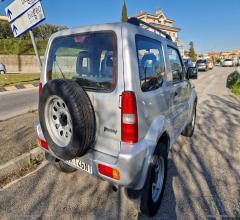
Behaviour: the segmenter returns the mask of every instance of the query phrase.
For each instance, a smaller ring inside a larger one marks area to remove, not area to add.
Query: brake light
[[[98,167],[99,173],[103,175],[111,178],[116,180],[120,180],[120,173],[118,169],[112,168],[102,164],[98,164]]]
[[[43,148],[47,150],[48,150],[48,143],[45,141],[41,139],[38,140],[38,145]]]
[[[137,109],[136,98],[134,92],[128,91],[126,91],[122,93],[122,103],[121,122],[121,134],[122,138],[121,138],[123,142],[131,143],[135,143],[138,142],[138,120]]]
[[[42,93],[43,87],[42,88],[42,83],[39,83],[39,97]]]

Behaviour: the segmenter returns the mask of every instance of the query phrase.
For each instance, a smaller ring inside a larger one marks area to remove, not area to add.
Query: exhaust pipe
[[[115,185],[113,185],[112,188],[113,191],[116,192],[119,190],[119,187]]]

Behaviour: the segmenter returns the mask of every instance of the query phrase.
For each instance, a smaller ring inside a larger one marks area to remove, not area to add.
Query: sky
[[[126,0],[128,11],[128,16],[133,16],[140,12],[141,10],[150,13],[155,13],[156,9],[161,8],[166,16],[167,17],[176,21],[174,26],[181,28],[181,31],[179,35],[180,40],[184,42],[186,49],[188,49],[189,42],[194,41],[195,49],[198,53],[206,53],[212,51],[220,52],[223,51],[231,51],[235,49],[240,49],[240,0],[162,0]],[[66,1],[54,0],[42,0],[46,18],[45,22],[50,24],[63,25],[70,27],[76,27],[84,25],[105,23],[116,22],[120,21],[121,15],[121,11],[123,0],[70,0]],[[0,1],[0,14],[4,14],[4,8],[13,1],[11,0],[6,0],[2,4]]]

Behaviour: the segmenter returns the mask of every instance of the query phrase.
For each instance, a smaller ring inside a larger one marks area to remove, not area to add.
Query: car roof
[[[106,31],[117,31],[117,30],[121,31],[123,27],[127,28],[127,29],[132,31],[136,33],[137,34],[142,34],[151,38],[160,38],[162,42],[163,41],[166,41],[168,45],[170,45],[174,47],[177,47],[177,45],[172,41],[168,39],[150,31],[138,26],[131,24],[127,22],[119,22],[115,23],[107,23],[103,24],[89,25],[73,28],[62,30],[57,32],[52,35],[50,39],[53,39],[59,37],[72,35],[82,33]]]

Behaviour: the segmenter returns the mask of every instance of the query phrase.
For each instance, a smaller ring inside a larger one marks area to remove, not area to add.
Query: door
[[[168,83],[171,103],[171,119],[172,125],[174,129],[174,135],[175,137],[179,135],[184,127],[187,119],[188,107],[188,103],[189,85],[188,81],[185,78],[185,72],[181,58],[179,52],[176,48],[169,46],[166,48],[168,49],[168,53],[169,67],[170,69],[168,77]]]
[[[137,35],[136,38],[136,44],[138,61],[138,65],[139,73],[137,77],[139,77],[140,83],[138,86],[138,91],[137,93],[138,97],[137,101],[138,106],[139,140],[143,139],[149,130],[150,127],[155,120],[160,117],[165,116],[165,118],[169,118],[169,98],[167,98],[168,93],[163,89],[163,85],[165,73],[165,61],[163,51],[163,46],[161,41],[143,36]]]

